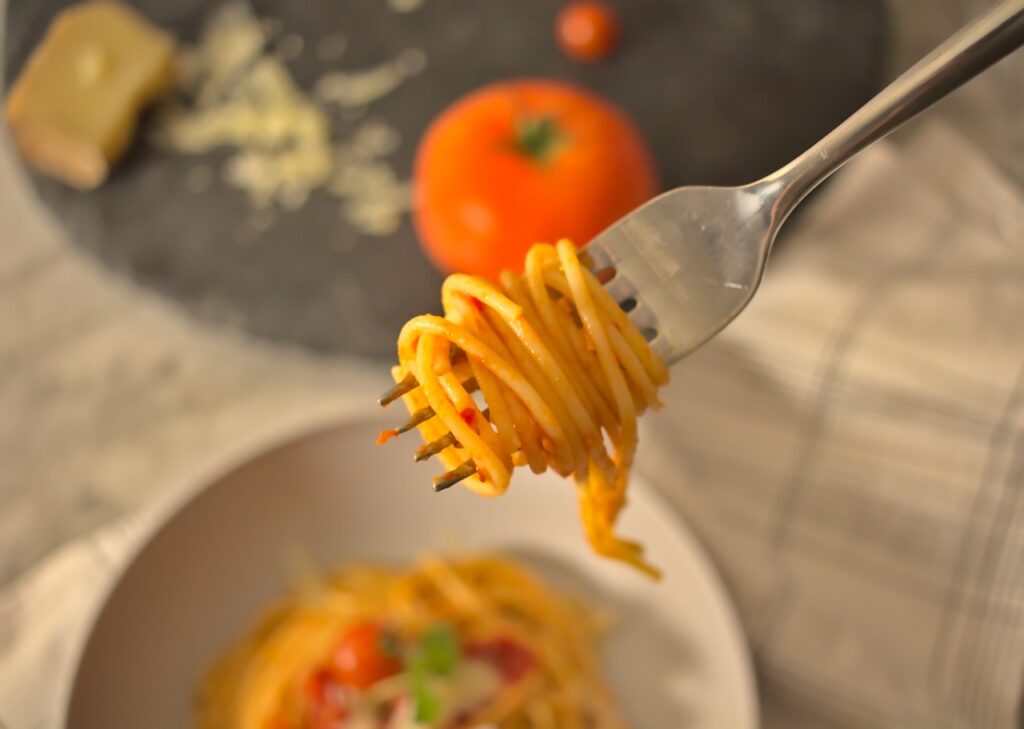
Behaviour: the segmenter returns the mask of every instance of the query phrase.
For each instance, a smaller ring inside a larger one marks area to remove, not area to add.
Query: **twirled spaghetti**
[[[668,370],[594,275],[581,265],[573,245],[564,239],[555,245],[537,244],[527,253],[524,275],[502,274],[499,287],[486,280],[462,274],[448,276],[441,291],[445,316],[423,315],[408,321],[398,339],[398,366],[392,370],[397,383],[412,374],[419,386],[402,396],[411,414],[430,408],[434,416],[418,426],[427,443],[453,441],[438,456],[449,470],[471,463],[475,471],[462,482],[483,496],[498,496],[507,490],[514,466],[527,465],[537,474],[549,467],[564,476],[574,475],[585,533],[595,552],[633,565],[655,577],[659,572],[644,559],[641,545],[615,536],[614,525],[625,502],[628,477],[637,444],[637,415],[649,407],[658,408],[657,388],[668,381]],[[486,417],[464,384],[472,376],[488,406]]]
[[[625,729],[600,673],[595,650],[599,624],[584,607],[553,592],[520,566],[494,556],[453,561],[427,557],[411,572],[365,568],[346,570],[314,588],[298,592],[272,608],[253,630],[218,661],[200,688],[197,729],[333,729]]]

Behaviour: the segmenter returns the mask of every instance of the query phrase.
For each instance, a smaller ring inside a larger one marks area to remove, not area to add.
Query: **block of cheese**
[[[40,45],[34,51],[12,89],[6,103],[6,120],[16,145],[27,162],[43,172],[84,190],[101,184],[131,142],[141,109],[173,84],[174,46],[172,38],[130,7],[110,0],[91,0],[63,11],[52,23]]]

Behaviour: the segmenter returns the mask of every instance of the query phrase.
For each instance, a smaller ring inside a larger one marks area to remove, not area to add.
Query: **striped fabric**
[[[748,311],[719,338],[675,368],[664,411],[648,420],[640,462],[647,476],[667,493],[713,554],[738,604],[757,660],[769,728],[878,727],[897,729],[1010,729],[1018,727],[1024,690],[1024,195],[991,169],[965,142],[943,126],[917,129],[908,146],[880,145],[850,164],[784,234],[761,291]]]

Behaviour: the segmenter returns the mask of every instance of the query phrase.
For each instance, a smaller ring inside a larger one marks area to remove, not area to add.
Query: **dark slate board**
[[[324,35],[340,33],[349,40],[340,67],[374,66],[407,47],[423,48],[429,59],[425,72],[371,107],[367,116],[384,120],[402,131],[403,144],[392,160],[401,175],[409,174],[416,141],[428,122],[453,99],[488,82],[511,77],[542,76],[573,80],[608,96],[632,114],[653,147],[665,187],[691,183],[743,183],[775,169],[815,141],[869,97],[881,85],[886,17],[880,0],[620,0],[625,29],[623,47],[614,60],[599,66],[579,66],[560,56],[550,35],[559,0],[429,0],[414,14],[394,15],[383,0],[252,0],[259,15],[276,17],[306,40],[306,52],[290,65],[299,81],[308,87],[325,69],[311,50]],[[440,277],[420,254],[409,222],[390,238],[363,238],[344,225],[335,198],[317,194],[298,212],[281,214],[262,232],[248,222],[252,211],[244,194],[218,183],[201,196],[187,190],[184,177],[200,160],[163,153],[141,138],[111,180],[99,190],[83,194],[33,174],[34,188],[75,240],[111,267],[168,296],[205,319],[318,351],[391,357],[397,330],[410,315],[438,308]],[[69,0],[8,0],[5,81],[8,86],[56,11]],[[211,3],[194,0],[140,0],[134,4],[180,38],[192,40]]]

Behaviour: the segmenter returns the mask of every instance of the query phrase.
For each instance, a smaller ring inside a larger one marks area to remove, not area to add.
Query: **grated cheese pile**
[[[415,49],[407,49],[398,55],[395,60],[372,69],[356,72],[337,71],[325,74],[317,83],[316,94],[322,101],[334,103],[344,108],[354,108],[364,106],[394,91],[405,80],[421,72],[426,65],[426,58],[422,51]]]
[[[325,104],[334,104],[357,113],[424,69],[426,57],[416,49],[406,49],[393,60],[366,71],[329,71],[317,82],[315,99],[298,87],[284,60],[302,52],[303,44],[290,35],[280,40],[276,52],[267,51],[273,36],[280,32],[279,24],[258,20],[245,2],[231,2],[212,14],[201,34],[198,45],[185,53],[181,65],[181,98],[164,106],[157,120],[157,140],[170,149],[187,154],[202,154],[222,147],[233,150],[219,171],[224,182],[245,191],[255,206],[265,210],[301,208],[315,189],[340,198],[342,215],[358,231],[373,235],[388,235],[396,230],[410,205],[409,183],[399,179],[386,159],[401,143],[397,131],[382,121],[364,121],[344,139],[334,138]],[[330,36],[334,49],[345,49],[340,36]]]

